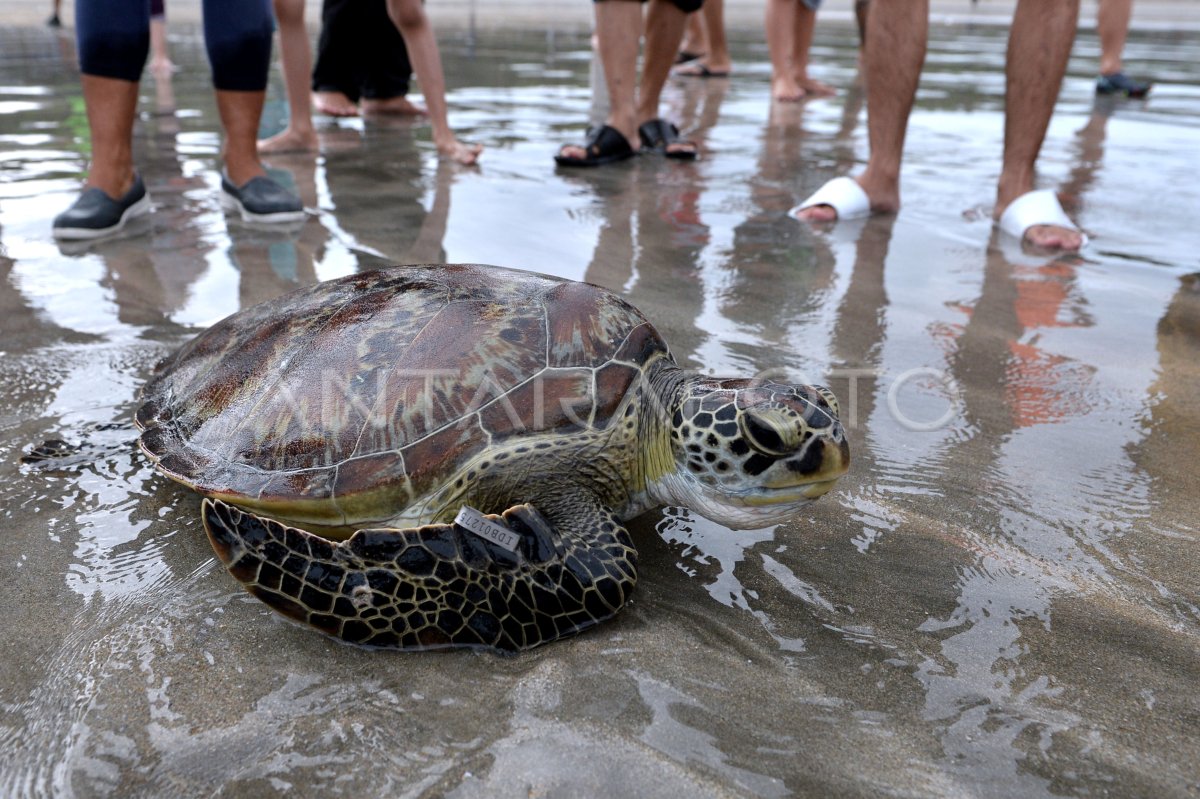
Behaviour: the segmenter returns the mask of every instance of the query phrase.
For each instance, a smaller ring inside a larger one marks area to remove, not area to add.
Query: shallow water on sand
[[[1200,595],[1196,583],[1200,431],[1200,281],[1195,154],[1200,151],[1200,42],[1195,34],[1162,33],[1131,40],[1127,62],[1160,80],[1148,102],[1094,102],[1095,37],[1082,35],[1041,160],[1042,185],[1059,188],[1094,241],[1081,257],[1032,257],[994,236],[988,219],[1001,142],[1003,32],[986,28],[937,30],[909,135],[902,214],[813,233],[784,215],[827,178],[858,168],[866,154],[852,30],[823,23],[813,61],[839,98],[770,107],[765,50],[754,33],[737,37],[732,79],[671,81],[664,105],[707,153],[697,165],[670,164],[649,156],[594,172],[555,172],[550,157],[592,114],[586,37],[540,33],[445,36],[453,125],[488,148],[478,169],[438,162],[426,125],[394,120],[322,124],[323,156],[272,159],[315,213],[295,231],[256,231],[221,213],[217,197],[215,117],[198,39],[178,30],[171,95],[148,78],[135,149],[157,211],[118,239],[77,249],[53,244],[49,220],[70,203],[88,155],[87,129],[68,42],[40,29],[0,29],[0,554],[4,644],[0,665],[0,795],[107,796],[232,795],[629,796],[1196,796],[1200,788]],[[649,514],[634,523],[642,576],[634,601],[618,618],[582,636],[511,658],[475,653],[400,654],[352,649],[284,621],[244,593],[215,561],[197,521],[197,498],[153,474],[126,430],[140,386],[160,357],[225,314],[305,283],[397,262],[487,262],[593,281],[624,294],[657,324],[683,364],[711,373],[781,372],[829,381],[841,398],[855,460],[851,474],[807,516],[769,530],[731,531],[678,508]],[[50,437],[88,444],[77,468],[50,473],[18,466],[23,450]],[[274,84],[263,132],[272,132],[286,113]]]

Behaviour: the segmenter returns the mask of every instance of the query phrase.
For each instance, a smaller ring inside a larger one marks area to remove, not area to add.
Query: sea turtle
[[[704,376],[680,370],[654,327],[630,303],[594,285],[477,264],[384,268],[309,286],[231,315],[191,341],[163,363],[145,387],[137,416],[141,447],[165,475],[202,493],[203,524],[217,555],[250,592],[290,617],[352,642],[411,649],[459,646],[519,650],[582,631],[616,614],[629,597],[637,577],[635,549],[622,522],[654,506],[679,504],[727,525],[756,528],[781,521],[829,489],[848,466],[849,452],[832,393],[824,388]]]

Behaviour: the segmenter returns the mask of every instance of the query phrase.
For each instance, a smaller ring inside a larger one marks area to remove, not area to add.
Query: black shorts
[[[670,0],[670,2],[682,11],[686,13],[691,13],[699,10],[702,6],[704,0]],[[593,0],[593,2],[612,1],[610,0]],[[647,2],[647,0],[640,0],[640,2]]]

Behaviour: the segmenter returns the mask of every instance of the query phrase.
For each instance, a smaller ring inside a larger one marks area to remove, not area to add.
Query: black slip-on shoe
[[[270,178],[263,176],[253,178],[239,187],[235,186],[223,172],[221,184],[222,203],[228,207],[237,209],[245,221],[263,223],[280,223],[302,221],[305,216],[303,205],[296,194]]]
[[[1114,94],[1123,95],[1133,98],[1144,98],[1152,88],[1150,83],[1135,80],[1130,78],[1121,71],[1110,75],[1102,75],[1097,79],[1096,90],[1097,94],[1109,95]]]
[[[115,200],[98,188],[88,188],[81,193],[72,206],[55,218],[53,224],[53,233],[56,238],[67,240],[82,240],[99,238],[119,231],[131,218],[150,212],[151,202],[140,175],[135,175],[133,186],[124,196]]]

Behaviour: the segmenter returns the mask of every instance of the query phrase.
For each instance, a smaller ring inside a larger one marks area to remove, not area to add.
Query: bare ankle
[[[869,167],[866,171],[856,179],[870,200],[871,208],[874,212],[894,213],[900,210],[899,181],[898,175],[894,175],[886,171],[873,170]]]
[[[1002,213],[1003,209],[1019,197],[1035,189],[1035,181],[1033,169],[1016,169],[1008,168],[1003,170],[997,183],[997,195],[996,200],[997,214]]]
[[[125,167],[120,167],[91,171],[86,181],[87,186],[100,189],[113,199],[118,199],[123,196],[132,188],[135,178],[135,171],[131,164]]]
[[[226,156],[224,160],[224,173],[235,186],[241,186],[255,177],[265,175],[265,170],[257,159],[257,156],[250,158],[242,156],[238,157]]]

